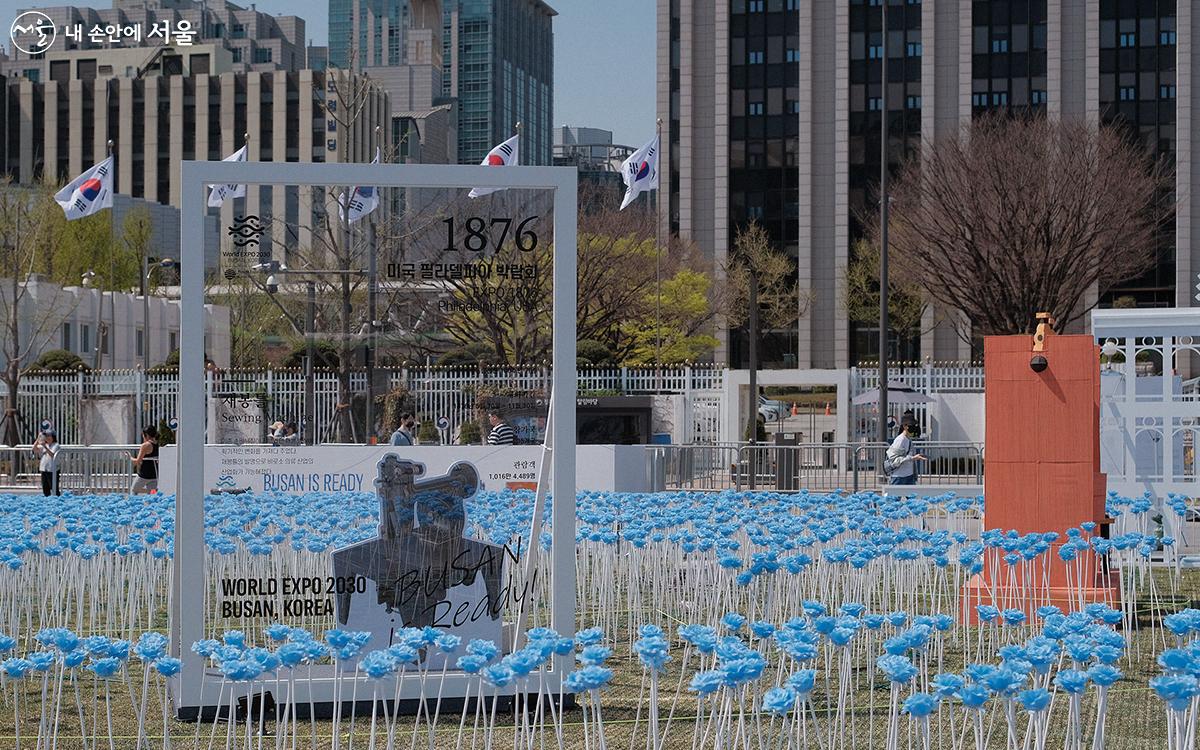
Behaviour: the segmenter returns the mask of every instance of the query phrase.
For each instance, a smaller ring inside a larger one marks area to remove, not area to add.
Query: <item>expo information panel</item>
[[[291,494],[353,492],[373,493],[378,462],[390,453],[424,464],[426,476],[442,475],[457,462],[468,461],[477,468],[483,490],[535,489],[542,450],[540,446],[458,446],[403,447],[397,446],[291,446],[242,445],[238,446],[206,446],[204,486],[208,493],[247,490],[254,493],[275,492]],[[161,470],[160,492],[171,495],[176,491],[176,446],[167,446],[161,449]]]

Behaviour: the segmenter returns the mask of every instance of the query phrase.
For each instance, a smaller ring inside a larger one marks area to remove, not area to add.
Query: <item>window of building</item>
[[[1159,99],[1176,99],[1176,87],[1173,85],[1160,85]]]
[[[40,80],[40,69],[25,69],[24,72],[24,77],[28,80],[34,83],[38,83]]]
[[[1136,46],[1136,32],[1125,32],[1120,34],[1119,39],[1119,47],[1132,47]]]
[[[1121,101],[1136,101],[1136,88],[1133,86],[1121,86],[1119,92],[1119,97]]]
[[[107,328],[101,327],[99,334],[101,352],[106,355],[110,353],[110,347],[109,342],[110,336]]]
[[[984,93],[976,93],[972,95],[972,106],[979,107],[987,106],[988,100],[988,94]]]
[[[868,111],[880,111],[882,106],[882,102],[881,97],[872,97],[868,99]]]
[[[231,31],[231,36],[236,39],[245,38],[245,28],[243,24],[237,23],[233,23]]]
[[[798,10],[799,6],[799,0],[787,0],[786,5],[786,9],[790,11]]]
[[[1176,32],[1172,30],[1173,31],[1160,31],[1160,45],[1177,45]]]
[[[765,0],[749,0],[747,7],[748,12],[753,13],[760,13],[764,11]]]
[[[881,59],[883,54],[883,48],[882,44],[873,44],[868,46],[868,59]]]
[[[753,116],[762,115],[764,112],[764,106],[763,102],[750,102],[748,105],[748,114]]]
[[[272,48],[267,48],[259,47],[254,50],[254,63],[268,63],[272,62]]]
[[[991,53],[1005,53],[1009,51],[1009,41],[1006,39],[993,39],[991,43]]]
[[[993,92],[991,97],[992,105],[995,106],[1006,106],[1008,103],[1008,92]]]
[[[906,97],[906,109],[920,109],[922,105],[922,101],[920,96],[911,95]]]
[[[909,42],[906,46],[906,55],[909,57],[922,57],[922,44],[919,42]]]
[[[762,64],[764,61],[764,52],[760,50],[752,50],[748,52],[748,64]]]
[[[190,56],[190,71],[192,75],[207,75],[210,71],[210,56],[207,54],[195,54]]]
[[[747,211],[747,217],[751,219],[762,219],[764,215],[764,207],[760,205],[756,205],[752,206],[747,206],[746,213]]]
[[[62,325],[61,340],[61,348],[67,351],[72,351],[72,347],[73,343],[72,338],[72,324],[68,322],[64,322]]]
[[[91,327],[88,325],[81,325],[80,346],[80,353],[88,354],[92,352],[91,335]]]
[[[790,114],[799,114],[800,110],[800,104],[798,100],[788,100],[787,105],[787,112]]]
[[[800,56],[798,50],[789,48],[786,52],[786,61],[789,63],[799,62]]]
[[[144,356],[144,330],[141,328],[137,328],[135,332],[135,344],[136,356],[140,358]]]
[[[242,61],[242,52],[241,48],[233,47],[235,48],[231,48],[231,56],[232,62],[239,63]]]
[[[1033,90],[1031,93],[1030,100],[1032,104],[1047,104],[1047,92],[1044,90]]]
[[[168,335],[168,349],[170,353],[178,349],[178,332],[174,331],[170,331]]]

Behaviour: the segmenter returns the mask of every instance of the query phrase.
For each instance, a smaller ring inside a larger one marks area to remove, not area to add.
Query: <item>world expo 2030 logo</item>
[[[37,11],[27,11],[17,16],[10,28],[10,37],[16,49],[28,55],[34,55],[42,53],[48,50],[56,39],[56,27],[52,19],[44,13]]]

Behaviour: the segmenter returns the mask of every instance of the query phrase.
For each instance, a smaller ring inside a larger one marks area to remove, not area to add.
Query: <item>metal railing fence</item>
[[[140,445],[102,445],[88,446],[60,444],[58,455],[59,492],[86,493],[128,493],[131,489],[135,471],[131,458],[136,455]],[[13,446],[0,446],[0,489],[20,491],[41,490],[41,476],[39,470],[39,458],[34,455],[32,445]]]
[[[655,463],[664,489],[695,490],[833,491],[838,489],[852,491],[876,489],[889,482],[881,467],[888,445],[881,443],[813,443],[796,445],[742,444],[651,446],[648,460]],[[983,446],[975,443],[927,443],[918,443],[917,449],[928,459],[917,466],[917,483],[924,485],[981,485],[983,480]]]
[[[52,424],[62,444],[84,443],[83,400],[95,397],[126,397],[132,400],[141,423],[169,424],[178,416],[178,373],[134,370],[29,374],[21,379],[16,403],[25,423],[21,427],[22,440],[32,440],[43,421]],[[551,376],[550,366],[377,367],[377,378],[387,385],[375,395],[382,396],[390,389],[407,389],[418,420],[445,418],[449,423],[448,433],[453,436],[461,425],[475,417],[478,397],[488,394],[548,393]],[[688,420],[686,439],[715,443],[720,433],[720,401],[725,368],[714,365],[699,364],[656,367],[577,367],[578,388],[581,395],[684,395],[690,411],[695,405],[698,417]],[[233,369],[206,374],[208,400],[237,396],[260,401],[267,421],[301,421],[305,411],[305,375],[301,369],[267,369],[255,370]],[[323,441],[345,395],[334,371],[316,371],[313,380],[318,439]],[[368,374],[362,368],[350,371],[349,393],[366,394]],[[7,398],[7,387],[0,383],[0,398]]]

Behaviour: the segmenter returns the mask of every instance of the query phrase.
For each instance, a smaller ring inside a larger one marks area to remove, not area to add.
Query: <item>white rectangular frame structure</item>
[[[206,673],[204,659],[191,651],[191,644],[204,638],[206,581],[204,522],[205,375],[204,370],[204,225],[208,186],[216,184],[276,185],[372,185],[381,188],[502,188],[552,190],[554,198],[552,349],[553,367],[551,401],[553,408],[551,467],[552,518],[551,541],[551,627],[567,635],[575,632],[575,521],[576,399],[577,215],[577,170],[566,167],[491,167],[487,166],[195,161],[181,163],[181,296],[180,399],[177,485],[170,631],[172,653],[184,662],[172,686],[177,716],[203,710],[202,698],[216,702],[218,676]],[[296,700],[332,703],[333,679],[315,678],[303,685],[297,680]],[[464,695],[466,675],[449,675],[445,686],[448,695]],[[552,678],[556,683],[570,666],[569,657],[556,657]],[[419,686],[408,680],[401,699],[420,698]]]

